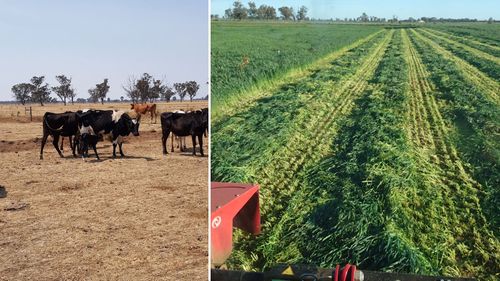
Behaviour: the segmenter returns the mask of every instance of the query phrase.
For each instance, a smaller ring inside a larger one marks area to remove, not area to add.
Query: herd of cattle
[[[118,145],[120,154],[123,158],[124,154],[122,149],[123,137],[130,135],[139,136],[139,127],[142,115],[151,112],[151,120],[156,113],[156,105],[142,105],[132,104],[130,108],[134,111],[97,110],[87,109],[74,112],[69,111],[62,113],[56,113],[46,112],[43,117],[43,134],[40,153],[40,159],[43,159],[43,150],[49,135],[53,137],[53,144],[59,155],[63,157],[61,150],[58,146],[60,137],[69,137],[70,146],[72,150],[73,156],[77,157],[77,153],[83,157],[88,157],[88,150],[90,146],[94,151],[96,158],[99,159],[96,146],[98,142],[108,138],[113,142],[113,157],[116,157],[116,148]],[[172,134],[172,146],[171,150],[173,153],[173,135],[182,138],[188,136],[192,136],[193,150],[192,154],[196,156],[196,139],[197,137],[201,156],[204,156],[203,147],[203,136],[208,130],[208,107],[200,110],[185,112],[181,111],[171,112],[164,112],[160,116],[162,131],[162,138],[163,154],[167,154],[166,142],[171,132]],[[180,144],[181,151],[184,145]]]

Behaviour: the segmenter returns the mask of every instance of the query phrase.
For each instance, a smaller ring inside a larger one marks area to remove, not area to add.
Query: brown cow
[[[153,120],[153,115],[154,117],[154,123],[157,123],[157,117],[156,104],[131,104],[131,110],[134,110],[136,113],[144,115],[148,113],[146,112],[150,112],[151,114],[151,124]]]

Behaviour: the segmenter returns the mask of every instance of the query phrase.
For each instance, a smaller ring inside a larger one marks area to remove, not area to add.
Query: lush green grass
[[[229,268],[264,269],[280,262],[315,264],[321,266],[332,266],[337,263],[352,262],[366,269],[460,276],[475,276],[481,280],[495,280],[500,265],[498,221],[499,207],[499,110],[490,93],[484,93],[478,79],[466,79],[478,73],[463,71],[465,63],[452,59],[453,55],[464,55],[458,47],[450,54],[437,50],[432,42],[414,33],[397,30],[394,34],[385,30],[325,63],[316,63],[317,67],[294,79],[292,83],[266,89],[265,81],[280,80],[279,76],[318,58],[296,62],[268,74],[266,64],[257,65],[251,79],[240,77],[231,72],[246,71],[252,61],[242,68],[237,65],[222,71],[241,82],[230,91],[215,93],[214,103],[222,104],[234,95],[239,99],[246,99],[246,89],[260,83],[267,94],[255,99],[249,106],[218,117],[212,128],[212,181],[256,182],[261,184],[261,204],[263,233],[256,238],[238,232],[233,254],[228,262]],[[267,41],[256,54],[273,54],[275,47],[287,40],[273,33],[282,28],[281,33],[291,34],[313,26],[260,23],[219,23],[219,30],[250,30],[231,37],[247,43],[261,36]],[[240,52],[244,45],[225,40],[220,48]],[[423,141],[414,140],[410,132],[419,131]],[[354,28],[320,25],[316,28]],[[419,119],[413,120],[410,111],[418,113]],[[367,28],[373,33],[372,27],[359,25],[355,28]],[[449,41],[437,41],[448,48]],[[261,34],[270,28],[275,29],[269,34]],[[297,33],[307,40],[311,37]]]
[[[353,73],[361,63],[361,59],[366,55],[366,51],[380,41],[383,36],[380,35],[332,62],[328,68],[315,71],[309,76],[303,78],[293,84],[287,84],[280,88],[269,96],[258,99],[253,107],[247,108],[242,108],[239,112],[212,125],[211,147],[213,152],[212,157],[212,179],[220,181],[256,181],[261,179],[256,176],[255,167],[261,163],[268,163],[266,156],[273,158],[276,151],[286,146],[291,135],[297,133],[297,128],[290,125],[304,113],[308,114],[307,105],[323,95],[329,95],[328,83],[337,82]]]
[[[308,64],[330,53],[384,28],[379,26],[318,24],[301,23],[245,22],[236,22],[212,21],[211,38],[212,43],[211,50],[211,101],[215,110],[228,98],[233,97],[257,84],[273,78],[291,69]]]
[[[480,41],[489,44],[496,46],[500,46],[500,24],[496,23],[492,24],[482,23],[451,23],[447,24],[430,24],[424,25],[427,27],[451,33],[455,35]]]

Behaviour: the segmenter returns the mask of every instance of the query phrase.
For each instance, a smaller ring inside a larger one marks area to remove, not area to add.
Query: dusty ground
[[[0,185],[6,188],[7,196],[0,199],[0,280],[207,280],[208,249],[207,244],[207,191],[208,157],[193,157],[188,153],[174,152],[165,157],[161,153],[160,124],[149,124],[149,120],[143,119],[139,137],[129,136],[123,146],[125,158],[111,159],[112,147],[109,142],[102,142],[97,146],[102,161],[76,159],[69,155],[69,146],[65,146],[65,158],[59,158],[50,141],[44,149],[44,160],[39,160],[41,122],[28,123],[21,117],[0,116]],[[49,109],[56,112],[75,109],[65,106],[62,110]],[[206,107],[207,103],[196,103],[195,108]],[[205,137],[204,150],[208,153]]]

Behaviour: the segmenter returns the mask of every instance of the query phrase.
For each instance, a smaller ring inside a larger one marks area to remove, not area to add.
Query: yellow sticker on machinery
[[[294,274],[293,270],[292,270],[291,266],[288,266],[282,273],[282,275],[289,275],[293,276]]]

